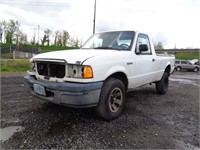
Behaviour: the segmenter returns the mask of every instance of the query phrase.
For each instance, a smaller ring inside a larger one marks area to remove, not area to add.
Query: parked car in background
[[[193,64],[189,61],[187,60],[176,60],[175,63],[175,69],[178,71],[185,70],[192,71],[196,72],[199,71],[199,65]]]

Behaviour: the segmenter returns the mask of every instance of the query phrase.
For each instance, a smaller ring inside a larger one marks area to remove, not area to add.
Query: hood
[[[194,60],[190,60],[190,63],[194,64],[198,62],[200,60],[196,59],[192,59]]]
[[[58,51],[50,52],[39,54],[35,56],[30,60],[33,61],[37,59],[59,60],[64,60],[68,63],[73,64],[77,63],[80,64],[84,62],[87,59],[97,56],[102,55],[106,55],[110,53],[114,53],[119,51],[113,50],[91,50],[93,49],[88,50],[76,49],[74,50],[68,50]]]

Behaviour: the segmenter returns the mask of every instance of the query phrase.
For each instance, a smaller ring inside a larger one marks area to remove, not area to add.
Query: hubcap
[[[118,111],[119,110],[121,105],[122,105],[123,97],[123,96],[122,92],[120,88],[117,87],[115,88],[110,92],[109,99],[109,107],[110,111],[114,113]]]

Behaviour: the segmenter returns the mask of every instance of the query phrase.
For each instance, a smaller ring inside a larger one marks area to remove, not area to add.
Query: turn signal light
[[[84,66],[83,71],[83,78],[89,79],[87,78],[93,78],[93,71],[91,67],[89,66]]]

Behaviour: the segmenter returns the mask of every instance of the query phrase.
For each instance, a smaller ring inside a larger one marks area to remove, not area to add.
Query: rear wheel
[[[156,82],[156,90],[158,94],[165,94],[167,92],[169,83],[169,74],[166,72],[165,72],[162,77],[160,81]]]
[[[100,95],[100,99],[98,104],[96,108],[97,114],[102,118],[108,121],[112,120],[118,117],[119,117],[123,110],[125,102],[125,89],[124,85],[121,80],[119,80],[115,78],[110,78],[106,80],[102,88],[101,94]]]

